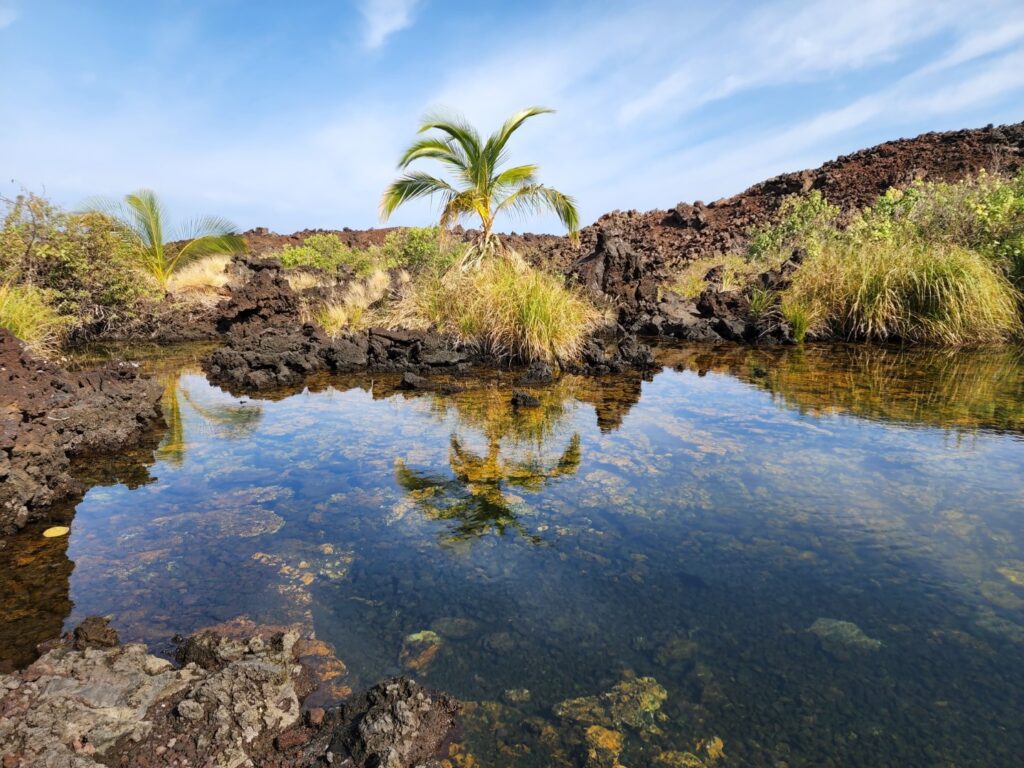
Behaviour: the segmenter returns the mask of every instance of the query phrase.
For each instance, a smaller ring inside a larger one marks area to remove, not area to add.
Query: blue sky
[[[514,139],[513,160],[539,162],[543,180],[577,197],[585,223],[610,210],[664,208],[683,200],[710,200],[735,193],[772,174],[804,168],[871,144],[922,132],[1024,120],[1024,8],[1020,0],[813,2],[442,2],[438,0],[341,0],[293,3],[223,0],[164,2],[0,0],[0,194],[26,187],[73,207],[92,194],[120,194],[145,185],[156,189],[179,217],[208,212],[229,216],[242,228],[263,225],[284,233],[306,227],[374,227],[379,194],[395,174],[394,162],[424,113],[439,106],[457,109],[488,131],[522,105],[543,104],[559,111],[529,122]],[[428,224],[432,210],[425,203],[400,212],[395,223]],[[557,231],[557,221],[506,222],[505,229]]]

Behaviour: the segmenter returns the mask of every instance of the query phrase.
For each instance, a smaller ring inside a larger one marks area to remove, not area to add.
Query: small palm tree
[[[435,159],[453,174],[455,181],[451,182],[420,171],[409,171],[391,184],[383,194],[380,205],[381,218],[385,221],[401,205],[410,200],[439,194],[442,198],[440,222],[442,229],[452,226],[465,216],[479,216],[481,228],[463,264],[479,264],[483,256],[505,250],[500,240],[492,231],[496,217],[504,212],[524,215],[545,210],[553,211],[565,226],[574,242],[578,240],[579,215],[573,198],[536,181],[538,166],[530,164],[503,168],[507,159],[506,146],[512,135],[529,117],[554,111],[543,107],[530,107],[515,114],[484,142],[473,127],[459,117],[428,117],[419,128],[419,134],[434,130],[440,133],[417,140],[401,156],[398,166],[402,170],[418,159]]]
[[[162,289],[166,289],[169,278],[178,267],[200,258],[217,254],[233,254],[243,251],[247,245],[232,223],[225,219],[213,216],[203,216],[187,222],[169,237],[165,237],[164,226],[167,212],[153,191],[142,189],[125,196],[123,202],[95,199],[86,204],[86,210],[98,212],[109,216],[121,224],[130,240],[139,246],[144,268],[156,281]]]

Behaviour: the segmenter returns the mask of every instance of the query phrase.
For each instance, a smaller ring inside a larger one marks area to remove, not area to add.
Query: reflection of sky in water
[[[470,700],[500,700],[505,689],[530,688],[530,702],[491,708],[512,725],[475,739],[484,764],[544,765],[556,759],[535,744],[529,756],[510,757],[524,718],[550,715],[559,700],[605,691],[630,673],[654,676],[669,692],[658,736],[628,732],[624,764],[648,765],[660,749],[690,750],[700,738],[722,737],[728,757],[742,765],[818,765],[829,755],[841,765],[1006,764],[1024,749],[1024,552],[1020,515],[1024,505],[1024,445],[1016,435],[971,430],[958,413],[959,432],[884,420],[903,390],[878,384],[875,364],[837,377],[822,395],[822,361],[803,359],[788,367],[772,359],[769,377],[666,371],[643,385],[642,398],[625,413],[636,382],[570,380],[543,393],[541,410],[513,412],[504,383],[451,397],[330,390],[242,404],[191,373],[180,378],[169,437],[147,486],[94,488],[79,506],[70,538],[72,623],[89,614],[111,614],[124,637],[154,642],[243,613],[266,622],[299,622],[336,646],[358,685],[397,671],[404,636],[435,627],[445,646],[417,676]],[[820,618],[853,622],[839,640],[806,631]],[[989,402],[980,425],[991,429],[1021,404]],[[857,387],[869,392],[871,421],[849,414]],[[841,412],[827,413],[829,398],[844,404]],[[681,368],[716,368],[684,361]]]

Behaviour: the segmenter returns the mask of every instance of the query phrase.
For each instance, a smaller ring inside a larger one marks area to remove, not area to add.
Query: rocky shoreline
[[[89,768],[96,765],[152,768],[189,765],[281,768],[349,765],[361,768],[396,768],[440,766],[435,759],[455,726],[461,704],[445,694],[429,691],[406,677],[384,681],[342,703],[306,708],[302,703],[325,682],[316,670],[324,667],[325,644],[302,638],[294,627],[261,627],[242,621],[225,628],[202,631],[179,642],[175,663],[150,654],[143,644],[120,644],[116,633],[104,619],[90,618],[47,650],[38,660],[19,672],[0,676],[0,764],[5,768],[37,765],[52,768]]]
[[[117,362],[84,372],[68,372],[29,353],[18,339],[5,329],[0,329],[0,537],[44,516],[45,510],[60,501],[72,500],[85,491],[77,465],[96,455],[117,453],[139,445],[157,447],[164,421],[160,408],[161,387],[155,381],[141,376],[136,366]]]
[[[332,338],[314,325],[303,322],[301,296],[290,287],[285,271],[277,260],[240,257],[233,263],[233,273],[251,275],[217,307],[215,325],[225,343],[202,362],[209,381],[237,393],[292,387],[315,373],[386,372],[428,376],[434,373],[464,374],[479,366],[499,366],[501,362],[433,331],[375,328],[348,333]],[[651,350],[628,333],[612,339],[590,338],[579,361],[565,361],[561,367],[568,372],[597,374],[653,366]]]

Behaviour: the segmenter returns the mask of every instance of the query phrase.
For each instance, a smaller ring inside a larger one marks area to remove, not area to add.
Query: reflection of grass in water
[[[983,350],[901,349],[860,346],[834,346],[802,349],[760,350],[742,348],[682,350],[684,368],[723,371],[763,387],[790,406],[815,415],[840,412],[874,420],[957,429],[992,429],[1024,432],[1024,350],[1016,347],[1002,347]]]
[[[191,412],[200,417],[196,427],[202,436],[226,439],[242,439],[251,436],[262,417],[262,407],[254,404],[242,405],[234,401],[205,403],[181,383],[182,375],[198,373],[198,369],[183,369],[174,374],[163,374],[156,376],[165,386],[161,405],[168,428],[167,434],[157,451],[158,458],[178,465],[183,462],[187,444],[185,422],[182,406],[183,400]]]
[[[442,417],[453,411],[458,425],[482,432],[487,447],[481,452],[474,451],[455,433],[450,438],[449,465],[453,476],[410,469],[403,461],[396,462],[396,480],[430,519],[455,521],[456,525],[443,535],[448,542],[471,539],[493,530],[502,535],[510,529],[535,542],[540,538],[526,532],[507,493],[509,486],[537,493],[553,478],[576,473],[581,461],[580,436],[575,434],[554,462],[543,460],[544,441],[551,436],[566,413],[565,404],[571,395],[569,384],[557,384],[536,393],[541,402],[539,407],[520,409],[511,407],[509,390],[502,388],[487,388],[435,399],[434,410]],[[505,454],[524,450],[525,454],[510,458]]]

